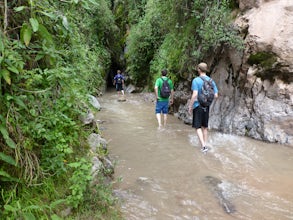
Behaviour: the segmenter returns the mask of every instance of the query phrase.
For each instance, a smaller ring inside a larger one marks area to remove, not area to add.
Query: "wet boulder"
[[[92,95],[88,95],[88,98],[90,103],[95,109],[99,111],[101,108],[101,106],[98,100],[95,96]]]

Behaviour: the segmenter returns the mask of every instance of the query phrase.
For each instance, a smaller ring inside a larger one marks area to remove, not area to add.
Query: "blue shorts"
[[[157,114],[159,113],[168,114],[169,101],[157,101],[156,104],[155,113]]]

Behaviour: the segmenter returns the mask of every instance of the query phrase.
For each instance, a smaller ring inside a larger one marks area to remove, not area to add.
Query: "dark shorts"
[[[193,118],[192,127],[193,127],[197,129],[203,127],[207,128],[208,127],[209,113],[209,107],[203,108],[199,106],[194,109],[193,110]]]
[[[116,83],[116,91],[120,91],[123,90],[123,84],[121,83]]]
[[[155,113],[157,114],[159,113],[168,114],[168,111],[169,101],[157,101],[156,104]]]

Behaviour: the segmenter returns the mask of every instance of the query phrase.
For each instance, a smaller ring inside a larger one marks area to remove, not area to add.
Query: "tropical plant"
[[[10,1],[4,0],[4,4],[0,3],[0,19],[2,20],[0,30],[0,97],[1,101],[0,110],[0,154],[1,208],[0,215],[4,218],[11,215],[11,219],[47,219],[51,218],[58,219],[59,211],[69,205],[76,208],[81,204],[89,181],[90,163],[85,163],[84,157],[87,151],[86,138],[89,131],[84,128],[80,120],[80,116],[88,111],[87,94],[96,94],[104,90],[104,80],[110,64],[112,48],[111,47],[117,28],[115,21],[110,9],[110,2],[106,0],[83,0],[61,1],[46,0],[42,1],[23,0],[19,1]]]
[[[149,85],[152,89],[153,82],[162,68],[167,68],[175,76],[174,79],[184,78],[189,72],[193,72],[193,66],[204,58],[210,54],[215,52],[217,48],[224,46],[233,47],[238,49],[242,49],[242,41],[231,24],[231,7],[233,1],[225,0],[215,0],[211,1],[199,0],[195,1],[185,0],[160,2],[160,1],[149,0],[146,5],[145,9],[145,13],[138,23],[132,25],[131,30],[126,42],[127,52],[126,56],[129,73],[136,84],[141,85]]]

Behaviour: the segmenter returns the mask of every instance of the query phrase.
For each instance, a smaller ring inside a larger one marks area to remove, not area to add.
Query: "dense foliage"
[[[132,82],[137,86],[152,88],[153,82],[163,68],[167,68],[172,79],[180,80],[193,70],[193,66],[221,47],[226,46],[241,48],[241,41],[230,23],[231,6],[234,1],[224,0],[171,0],[167,1],[145,0],[44,0],[40,1],[28,0],[5,0],[0,3],[0,120],[0,175],[1,189],[0,216],[7,219],[60,219],[61,211],[69,207],[74,208],[72,213],[82,220],[82,212],[92,211],[94,206],[96,219],[109,214],[108,209],[114,204],[110,189],[99,183],[95,192],[90,194],[88,187],[91,177],[90,173],[91,163],[87,156],[88,149],[86,138],[91,130],[85,129],[79,118],[88,111],[87,94],[100,94],[104,89],[108,71],[111,66],[125,67]]]
[[[27,0],[11,1],[5,0],[0,6],[1,29],[0,50],[0,146],[0,176],[1,188],[0,217],[11,219],[58,219],[60,212],[68,206],[78,209],[87,197],[87,186],[91,179],[90,173],[91,163],[86,156],[87,150],[86,139],[88,131],[84,128],[79,119],[88,109],[87,94],[95,95],[103,90],[105,76],[110,64],[111,56],[115,56],[118,47],[111,46],[116,41],[114,33],[118,30],[110,8],[110,2],[103,0],[85,0],[61,1],[47,0],[37,1]],[[97,207],[96,215],[104,214],[112,200],[107,203],[101,201],[101,206]],[[103,189],[105,195],[107,190]]]
[[[203,0],[181,0],[159,1],[154,0],[140,1],[126,0],[125,11],[129,12],[128,22],[131,30],[126,40],[126,51],[127,69],[134,83],[139,86],[147,85],[151,86],[154,80],[163,68],[167,68],[171,76],[175,81],[192,72],[195,64],[203,60],[218,48],[224,46],[229,46],[241,49],[242,45],[242,39],[237,36],[237,32],[231,24],[231,7],[235,7],[235,2],[227,0],[213,0],[209,1]],[[133,13],[133,2],[135,2],[136,7]],[[135,11],[136,17],[132,16]],[[140,9],[143,8],[143,13]]]

